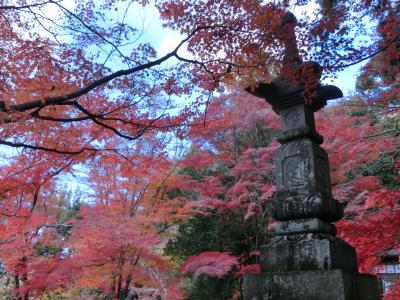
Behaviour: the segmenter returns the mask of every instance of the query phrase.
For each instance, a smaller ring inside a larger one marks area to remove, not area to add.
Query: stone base
[[[297,271],[281,273],[271,273],[249,274],[244,277],[243,286],[243,290],[244,300],[377,300],[381,299],[378,289],[378,285],[375,277],[370,275],[356,274],[340,270],[330,270],[326,271],[318,270],[312,271]]]
[[[342,269],[356,274],[358,269],[355,249],[339,238],[327,235],[319,234],[304,234],[302,235],[295,235],[283,237],[279,239],[275,238],[275,242],[273,242],[260,248],[261,255],[260,259],[261,269],[264,272],[282,272],[295,271],[318,270],[327,270]]]
[[[313,233],[319,233],[331,235],[333,236],[336,235],[336,230],[335,226],[327,222],[317,218],[310,218],[306,219],[298,219],[286,221],[280,221],[276,222],[272,228],[270,228],[271,233],[278,235],[284,236],[296,234]]]
[[[266,206],[268,213],[275,219],[281,221],[286,221],[298,219],[318,218],[330,222],[334,222],[340,220],[343,216],[343,205],[333,198],[330,193],[313,192],[313,188],[305,189],[307,188],[287,189],[278,186],[278,191],[275,198],[267,201]],[[301,163],[296,163],[296,165]]]

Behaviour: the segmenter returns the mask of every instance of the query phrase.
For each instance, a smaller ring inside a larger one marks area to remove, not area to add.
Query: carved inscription
[[[309,167],[309,159],[300,155],[290,156],[285,158],[282,163],[283,175],[283,186],[290,188],[297,188],[306,186],[308,181]]]
[[[286,127],[291,128],[296,127],[297,123],[298,124],[300,117],[300,116],[299,112],[295,109],[292,109],[288,111],[284,117],[284,119]]]

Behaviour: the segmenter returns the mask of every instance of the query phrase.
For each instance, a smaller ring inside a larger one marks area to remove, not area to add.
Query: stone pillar
[[[307,106],[302,95],[305,88],[281,77],[269,84],[261,84],[254,90],[247,89],[252,94],[265,99],[281,117],[282,133],[279,141],[282,145],[277,152],[275,160],[276,172],[277,196],[267,204],[268,213],[277,220],[270,230],[274,236],[269,244],[261,247],[261,273],[245,275],[243,284],[244,300],[375,300],[380,299],[377,282],[374,276],[359,274],[355,249],[336,236],[336,230],[332,222],[338,221],[343,215],[342,207],[332,196],[327,153],[319,146],[324,139],[316,132],[313,113],[323,107],[328,100],[342,97],[342,92],[336,86],[318,86],[318,98],[313,101],[311,106]]]

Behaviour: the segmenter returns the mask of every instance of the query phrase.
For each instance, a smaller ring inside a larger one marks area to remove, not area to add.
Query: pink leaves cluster
[[[350,201],[345,210],[345,214],[351,217],[347,220],[342,220],[336,224],[340,235],[356,248],[360,265],[360,269],[365,272],[373,272],[373,268],[379,261],[379,255],[383,255],[390,250],[400,250],[400,236],[399,232],[400,224],[400,191],[382,188],[378,178],[371,176],[365,176],[337,188],[338,194],[342,196],[342,200]],[[350,199],[354,196],[354,200]]]
[[[317,126],[320,132],[324,137],[324,142],[323,146],[328,152],[330,161],[332,182],[335,185],[347,180],[348,173],[354,171],[362,165],[378,160],[381,154],[395,151],[400,140],[400,137],[395,137],[385,136],[382,132],[382,127],[378,124],[372,125],[368,115],[360,116],[351,116],[344,106],[339,106],[329,110],[325,114],[320,113],[317,118]]]
[[[222,277],[226,275],[235,267],[239,265],[237,257],[233,256],[226,252],[204,252],[198,255],[190,256],[182,267],[181,270],[183,274],[191,274],[196,277],[201,275],[205,275],[213,277]]]

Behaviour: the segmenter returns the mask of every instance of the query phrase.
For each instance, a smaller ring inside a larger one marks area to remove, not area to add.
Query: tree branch
[[[6,5],[0,6],[0,10],[17,10],[30,8],[35,7],[41,7],[46,5],[50,3],[59,4],[55,1],[44,1],[46,2],[43,2],[32,4],[23,5],[19,6],[15,5]]]
[[[113,47],[124,59],[128,61],[132,61],[132,60],[125,56],[119,49],[117,45],[110,41],[101,34],[98,31],[91,27],[87,24],[78,16],[59,3],[56,2],[52,0],[49,0],[50,3],[54,3],[56,5],[63,11],[72,16],[77,20],[87,29],[91,32],[98,36],[101,39]]]
[[[349,67],[357,64],[363,61],[371,58],[384,51],[400,37],[400,33],[392,39],[381,48],[371,54],[356,61],[348,64],[326,67],[328,69],[340,69]]]
[[[70,100],[77,98],[90,92],[96,88],[111,81],[116,78],[123,76],[129,75],[140,71],[148,69],[153,67],[159,65],[175,55],[182,45],[195,35],[198,31],[206,29],[211,27],[198,27],[189,35],[179,43],[175,49],[161,58],[127,69],[120,70],[103,77],[74,92],[58,96],[52,97],[47,97],[43,99],[38,99],[33,101],[27,102],[20,104],[11,105],[10,108],[6,108],[4,101],[0,101],[0,111],[7,112],[22,112],[50,105],[56,105],[64,102]]]
[[[4,145],[9,146],[15,148],[25,148],[35,150],[41,150],[55,153],[60,154],[69,154],[73,155],[80,154],[86,151],[95,151],[95,152],[104,150],[105,151],[112,151],[115,149],[101,149],[84,147],[79,150],[75,151],[58,150],[58,149],[32,145],[18,142],[11,142],[3,140],[0,140],[0,145]]]

